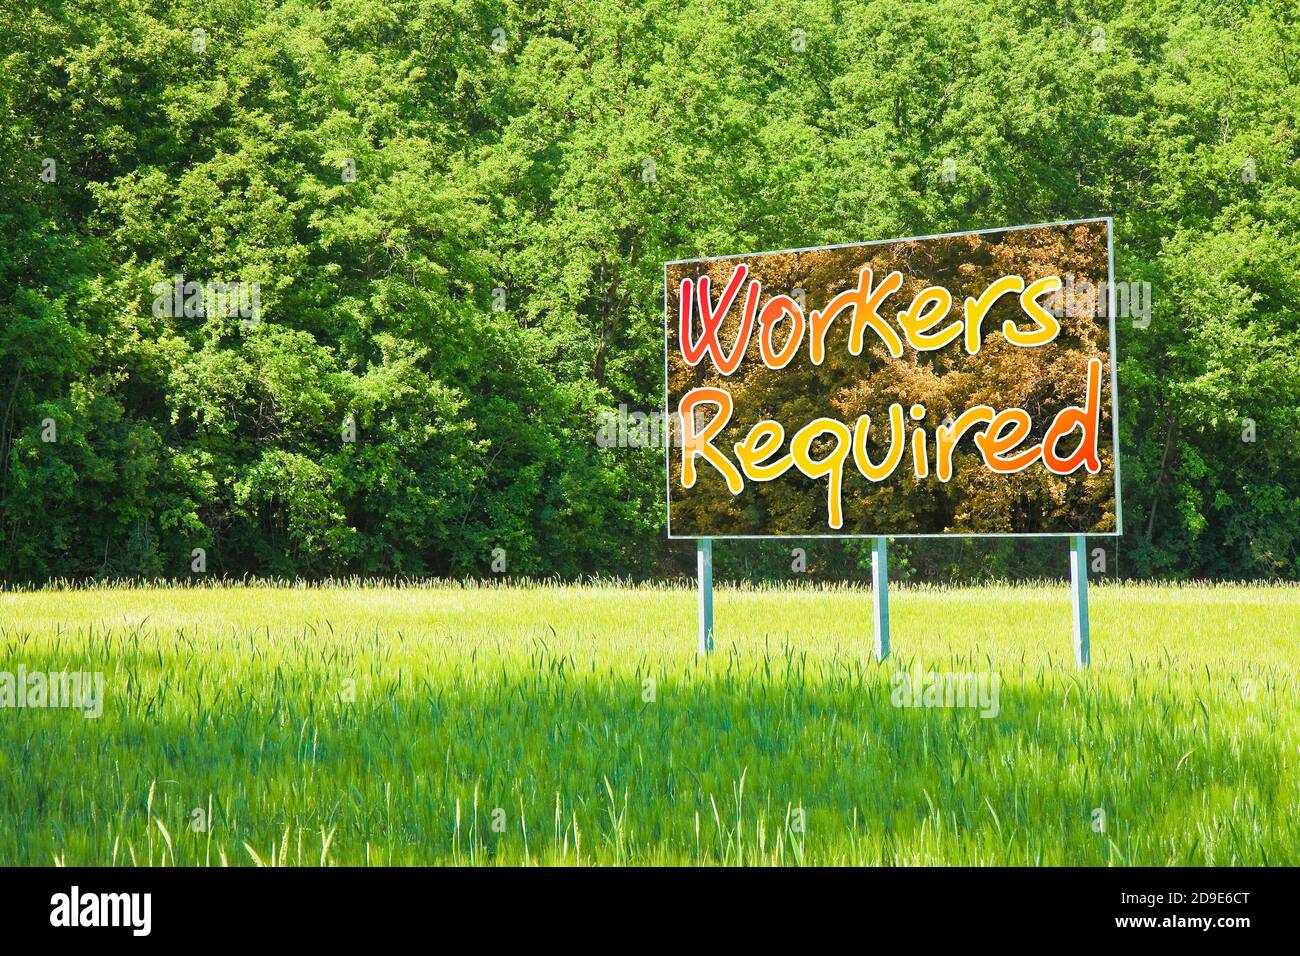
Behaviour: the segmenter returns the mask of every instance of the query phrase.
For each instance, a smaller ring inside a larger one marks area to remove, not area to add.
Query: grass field
[[[710,660],[695,657],[693,590],[607,586],[101,589],[0,593],[0,671],[103,671],[103,716],[91,720],[70,709],[0,709],[0,864],[20,864],[771,864],[1300,864],[1300,588],[1093,586],[1093,668],[1082,676],[1072,664],[1068,591],[1065,585],[948,590],[899,587],[892,595],[894,656],[881,665],[871,658],[870,592],[854,589],[718,590],[718,647]],[[970,708],[900,708],[890,700],[895,673],[916,667],[945,672],[992,672],[1000,679],[998,715],[986,719]]]

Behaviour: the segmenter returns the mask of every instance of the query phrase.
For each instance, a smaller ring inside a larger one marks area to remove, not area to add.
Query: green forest
[[[610,412],[662,410],[664,381],[663,264],[667,260],[1113,215],[1116,281],[1149,290],[1146,307],[1116,317],[1124,537],[1101,540],[1110,577],[1300,579],[1300,15],[1294,0],[915,0],[653,0],[490,2],[435,0],[5,0],[0,15],[0,582],[67,578],[411,576],[664,577],[690,569],[694,546],[665,538],[664,450],[597,441]],[[1064,541],[898,541],[895,574],[923,581],[1065,573]],[[791,577],[793,541],[718,545],[718,574],[759,580]],[[862,576],[869,541],[806,543],[808,576]]]

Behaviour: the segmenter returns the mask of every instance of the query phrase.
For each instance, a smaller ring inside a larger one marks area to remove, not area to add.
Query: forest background
[[[605,447],[598,423],[616,408],[652,413],[663,405],[663,263],[667,260],[1113,215],[1116,280],[1149,291],[1148,310],[1116,317],[1124,537],[1098,540],[1110,577],[1300,579],[1300,166],[1296,163],[1300,33],[1295,2],[990,0],[510,2],[451,0],[41,0],[0,10],[0,581],[194,575],[198,553],[206,575],[674,576],[691,569],[692,545],[665,540],[663,448]],[[898,576],[929,581],[1064,573],[1060,539],[897,542],[891,556]],[[719,545],[718,575],[756,580],[790,578],[801,546],[810,577],[851,578],[869,574],[868,541],[770,541]],[[177,278],[254,292],[257,314],[190,313],[159,294]]]

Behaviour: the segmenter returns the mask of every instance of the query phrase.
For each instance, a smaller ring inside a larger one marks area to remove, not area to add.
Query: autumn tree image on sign
[[[669,537],[1031,535],[1115,535],[1120,533],[1110,219],[1095,219],[903,240],[673,262],[665,265],[667,414],[680,416],[667,452]]]

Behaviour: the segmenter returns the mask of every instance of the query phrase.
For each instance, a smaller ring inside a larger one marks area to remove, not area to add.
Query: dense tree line
[[[1107,568],[1126,576],[1300,577],[1300,164],[1300,19],[1291,0],[1223,5],[1212,0],[774,0],[472,2],[468,0],[39,0],[0,11],[0,579],[26,581],[52,576],[189,575],[199,548],[208,574],[488,574],[496,548],[512,575],[659,574],[686,566],[690,550],[664,541],[663,451],[603,446],[595,440],[602,411],[659,408],[663,389],[662,264],[664,260],[1113,214],[1117,279],[1151,284],[1150,317],[1118,320],[1124,535]],[[1065,567],[1061,542],[916,542],[896,549],[899,572],[935,580],[957,574],[1036,575]],[[788,576],[790,544],[718,546],[723,573]],[[807,550],[813,574],[853,574],[867,555],[863,542],[821,543]],[[247,306],[212,305],[217,282]],[[194,306],[187,282],[207,287]]]

